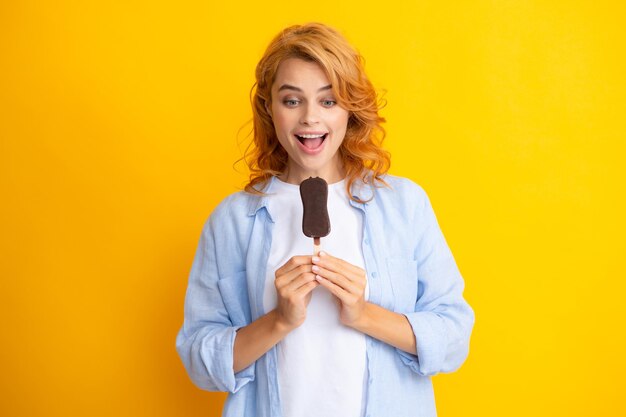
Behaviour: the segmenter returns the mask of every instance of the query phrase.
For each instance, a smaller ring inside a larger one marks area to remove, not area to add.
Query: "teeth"
[[[324,134],[316,135],[309,134],[305,135],[296,135],[302,138],[320,138],[326,135]]]

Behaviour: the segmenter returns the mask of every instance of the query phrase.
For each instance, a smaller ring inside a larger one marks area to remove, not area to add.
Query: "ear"
[[[270,117],[271,119],[272,117],[272,113],[270,108],[267,102],[265,102],[265,108],[267,112]]]

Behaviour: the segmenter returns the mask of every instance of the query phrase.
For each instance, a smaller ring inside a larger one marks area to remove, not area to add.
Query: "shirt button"
[[[375,271],[371,273],[372,278],[376,278],[377,277],[377,273]]]

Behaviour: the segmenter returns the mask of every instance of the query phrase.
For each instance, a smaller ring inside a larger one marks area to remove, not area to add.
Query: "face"
[[[345,136],[349,116],[349,112],[339,106],[332,91],[330,83],[323,70],[318,64],[291,57],[280,64],[271,90],[272,102],[270,112],[279,142],[287,152],[289,157],[287,170],[282,179],[288,182],[297,184],[310,176],[320,176],[330,183],[337,182],[343,178],[342,163],[338,150]]]

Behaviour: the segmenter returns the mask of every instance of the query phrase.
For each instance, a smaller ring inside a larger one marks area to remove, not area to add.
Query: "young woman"
[[[257,67],[253,99],[254,141],[245,158],[252,172],[246,190],[229,196],[215,209],[204,226],[189,278],[184,321],[175,345],[191,379],[201,389],[229,392],[223,416],[341,417],[436,416],[431,375],[457,370],[467,357],[474,313],[463,297],[464,283],[423,189],[408,179],[388,175],[389,155],[380,147],[384,136],[376,93],[364,71],[362,58],[336,30],[319,23],[288,27],[272,40]],[[328,182],[328,208],[332,232],[322,239],[322,251],[314,257],[312,240],[302,233],[302,205],[298,184],[310,177],[321,177]]]

